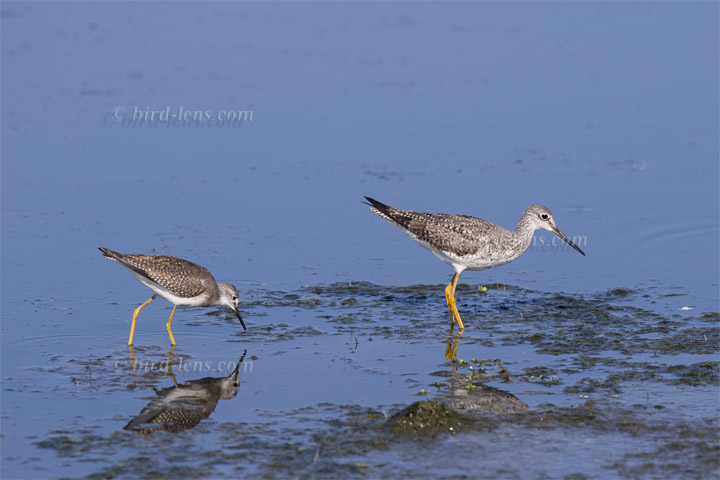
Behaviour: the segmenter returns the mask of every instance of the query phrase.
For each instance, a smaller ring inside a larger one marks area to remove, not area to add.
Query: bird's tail
[[[98,247],[98,249],[102,252],[105,257],[115,260],[119,260],[120,259],[120,255],[119,253],[104,247]]]
[[[361,202],[375,209],[384,215],[389,216],[389,211],[391,207],[376,200],[367,196],[363,197],[368,201],[366,202]]]

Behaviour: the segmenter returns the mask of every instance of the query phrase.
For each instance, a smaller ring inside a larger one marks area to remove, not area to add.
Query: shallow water
[[[716,4],[629,3],[289,4],[228,3],[54,4],[2,2],[2,428],[0,460],[3,478],[82,477],[369,477],[631,478],[706,478],[718,475],[718,212],[718,8]],[[467,329],[461,338],[451,331],[442,290],[453,272],[361,204],[364,194],[401,208],[470,214],[512,228],[527,204],[547,204],[565,234],[580,239],[586,258],[556,243],[548,232],[538,232],[530,250],[514,263],[486,272],[463,272],[456,298]],[[172,326],[178,346],[171,352],[164,324],[172,307],[156,300],[140,314],[132,352],[125,346],[132,312],[151,293],[96,250],[98,245],[129,252],[174,254],[207,266],[218,280],[238,285],[247,333],[227,311],[179,308]],[[225,376],[246,350],[237,396],[219,400],[207,417],[185,432],[145,435],[122,429],[164,388],[193,380]],[[409,437],[387,433],[393,415],[419,399],[446,403],[468,418],[457,430]],[[112,116],[117,109],[253,110],[253,119],[231,125],[123,121]]]

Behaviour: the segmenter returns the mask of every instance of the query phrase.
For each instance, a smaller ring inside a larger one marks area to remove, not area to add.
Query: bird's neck
[[[535,228],[531,226],[525,215],[520,218],[517,227],[512,233],[514,242],[521,250],[523,253],[531,243]]]

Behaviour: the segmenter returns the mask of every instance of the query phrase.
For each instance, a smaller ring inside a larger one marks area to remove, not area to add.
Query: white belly
[[[465,270],[478,271],[484,270],[503,265],[514,260],[518,256],[509,257],[506,255],[499,255],[491,253],[487,253],[482,255],[476,255],[458,256],[451,253],[439,250],[423,242],[417,242],[432,252],[437,257],[444,262],[450,265],[459,273]]]

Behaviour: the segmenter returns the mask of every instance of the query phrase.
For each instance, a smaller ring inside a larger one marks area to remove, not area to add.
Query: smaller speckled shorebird
[[[460,331],[465,329],[456,305],[455,292],[460,273],[466,270],[483,270],[506,264],[518,258],[529,246],[535,230],[542,229],[553,232],[581,254],[586,254],[566,236],[556,225],[552,214],[548,208],[538,204],[532,205],[524,211],[515,230],[511,231],[484,220],[466,215],[429,213],[402,210],[391,207],[369,197],[365,197],[372,211],[403,231],[419,244],[455,269],[455,273],[445,290],[446,301],[450,312],[451,322],[457,322]]]
[[[156,293],[133,312],[131,329],[128,345],[132,345],[137,316],[143,308],[158,296],[170,301],[174,306],[166,327],[172,346],[176,344],[171,328],[171,324],[177,305],[201,307],[226,306],[231,308],[237,316],[244,330],[247,330],[238,309],[239,296],[237,290],[231,283],[217,283],[211,273],[205,268],[192,262],[176,257],[161,255],[122,254],[103,247],[98,249],[107,257],[119,263],[128,269],[139,281]]]

